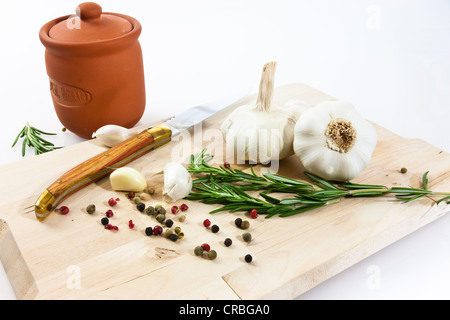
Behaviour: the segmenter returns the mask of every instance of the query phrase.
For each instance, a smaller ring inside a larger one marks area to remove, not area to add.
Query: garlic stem
[[[273,61],[267,63],[264,65],[260,83],[256,106],[257,106],[258,111],[269,111],[272,104],[273,99],[274,85],[274,78],[277,62]]]

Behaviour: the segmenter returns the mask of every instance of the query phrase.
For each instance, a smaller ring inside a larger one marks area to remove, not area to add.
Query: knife
[[[34,209],[36,217],[39,221],[43,221],[57,206],[60,202],[77,191],[109,174],[116,169],[125,165],[151,151],[169,142],[175,136],[179,134],[183,131],[199,123],[243,97],[248,91],[244,92],[239,92],[211,103],[191,108],[185,111],[171,119],[156,126],[146,129],[125,141],[87,160],[65,173],[48,187],[38,198],[34,205]]]

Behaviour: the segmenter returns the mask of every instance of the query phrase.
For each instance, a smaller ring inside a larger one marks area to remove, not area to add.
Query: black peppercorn
[[[148,237],[149,236],[153,235],[153,231],[152,227],[148,227],[145,229],[145,233]]]
[[[169,227],[168,228],[172,227],[173,223],[173,220],[169,219],[168,218],[165,222],[165,226]]]
[[[174,242],[178,240],[179,239],[177,234],[173,233],[171,234],[170,234],[168,238]]]
[[[217,233],[219,230],[219,226],[215,225],[214,224],[211,228],[211,230],[213,233]]]
[[[101,220],[102,225],[106,226],[109,222],[109,219],[107,217],[103,217]]]
[[[252,260],[252,256],[249,254],[247,254],[244,258],[247,263],[250,263]]]
[[[143,202],[139,202],[136,207],[137,207],[137,209],[141,212],[143,212],[145,209],[145,204]]]
[[[242,222],[242,219],[240,218],[236,218],[235,221],[235,225],[238,227],[240,227]]]
[[[225,246],[229,247],[232,243],[232,240],[230,238],[226,238],[224,241]]]

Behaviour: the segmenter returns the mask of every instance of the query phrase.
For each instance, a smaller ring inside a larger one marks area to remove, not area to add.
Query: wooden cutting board
[[[53,213],[43,222],[38,222],[33,213],[25,214],[23,209],[33,204],[40,193],[67,170],[106,149],[96,141],[92,140],[0,167],[2,184],[0,188],[0,258],[18,299],[289,299],[294,298],[379,250],[450,211],[449,206],[442,202],[438,207],[431,199],[425,198],[406,204],[401,203],[390,196],[359,199],[344,199],[340,203],[292,217],[266,219],[262,216],[254,220],[243,213],[220,213],[208,215],[217,206],[188,201],[177,201],[177,206],[185,202],[189,207],[185,222],[178,222],[176,214],[167,214],[186,235],[175,243],[161,236],[145,236],[144,228],[158,224],[154,218],[140,213],[124,193],[112,191],[108,177],[87,187],[65,200],[63,204],[71,208],[68,215]],[[361,183],[419,187],[422,174],[429,169],[429,190],[450,191],[450,154],[419,140],[404,139],[376,125],[378,143],[370,164],[354,181]],[[203,131],[191,129],[189,134],[158,149],[128,165],[142,172],[156,191],[152,198],[145,201],[146,205],[162,204],[170,211],[171,204],[164,203],[161,194],[163,180],[161,175],[156,175],[167,162],[209,146],[215,157],[214,164],[222,163],[224,159],[220,148],[215,147],[222,139],[217,129],[226,115],[238,106],[256,99],[254,94],[235,103],[203,123]],[[282,104],[291,99],[301,99],[314,106],[319,102],[333,98],[303,84],[292,84],[275,89],[275,101]],[[278,173],[294,178],[305,179],[302,167],[296,156],[281,161]],[[111,209],[116,213],[110,222],[119,227],[118,231],[105,230],[99,221],[110,207],[106,201],[111,197],[120,198],[119,204]],[[219,254],[214,261],[195,256],[193,248],[206,242]],[[242,231],[233,224],[236,217],[248,219],[253,240],[248,244],[242,240]],[[219,233],[214,233],[202,226],[202,221],[207,218],[220,227]],[[98,210],[92,215],[86,214],[85,207],[93,202]],[[243,259],[248,252],[255,258],[249,265]],[[233,245],[225,248],[223,240],[228,237],[232,239]],[[136,227],[129,229],[128,220],[133,220]],[[401,167],[409,168],[406,174],[398,172]]]

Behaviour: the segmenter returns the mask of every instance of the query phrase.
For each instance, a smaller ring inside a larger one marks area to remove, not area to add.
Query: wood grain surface
[[[112,191],[108,177],[103,178],[70,196],[62,203],[70,208],[69,215],[53,214],[40,223],[33,213],[25,214],[23,209],[33,204],[40,193],[59,177],[75,166],[108,149],[93,140],[1,166],[0,207],[0,258],[17,297],[21,299],[290,299],[295,297],[450,211],[449,206],[442,202],[438,207],[434,201],[425,197],[404,205],[389,195],[375,198],[345,199],[339,203],[313,211],[286,218],[277,217],[252,219],[244,213],[207,214],[218,206],[180,200],[175,205],[186,203],[189,207],[185,222],[178,222],[177,215],[167,214],[186,235],[175,243],[161,236],[145,236],[145,227],[157,225],[156,218],[140,213],[124,193]],[[420,140],[403,138],[375,124],[378,142],[370,164],[353,182],[361,183],[419,187],[422,174],[429,170],[429,190],[450,191],[450,154]],[[217,130],[226,115],[238,106],[256,100],[255,94],[237,102],[204,122],[201,129],[193,128],[177,139],[128,164],[142,173],[156,193],[144,202],[148,205],[161,204],[170,210],[171,204],[163,203],[162,194],[163,176],[159,173],[167,162],[175,159],[186,161],[188,153],[197,152],[206,146],[215,155],[214,164],[222,163],[226,158],[222,148],[217,147],[222,138]],[[282,104],[291,99],[301,99],[314,106],[319,102],[333,98],[304,84],[291,84],[276,88],[274,101]],[[306,180],[301,164],[295,155],[280,162],[278,173],[294,178]],[[217,260],[210,260],[195,256],[193,248],[207,242],[218,254]],[[242,231],[233,224],[236,217],[248,219],[253,240],[249,243],[242,241]],[[119,227],[118,231],[106,230],[99,221],[110,208],[116,213],[109,221]],[[207,218],[220,227],[219,233],[213,233],[201,224]],[[92,216],[86,212],[85,207],[93,202],[98,209]],[[107,204],[110,197],[120,198],[119,204],[112,208]],[[249,252],[255,260],[248,265],[243,258]],[[228,237],[234,242],[230,247],[224,246],[223,241]],[[128,220],[133,220],[136,227],[129,229]],[[406,174],[398,172],[401,167],[409,168]],[[266,170],[266,166],[258,166],[255,171]],[[242,169],[249,169],[244,165],[238,165]]]

